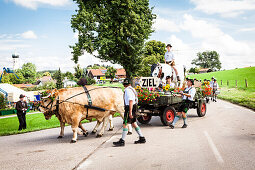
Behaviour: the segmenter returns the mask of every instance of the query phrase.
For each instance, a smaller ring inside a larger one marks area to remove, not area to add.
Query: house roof
[[[105,76],[105,71],[106,73],[107,69],[89,69],[88,72],[92,72],[90,73],[94,76]],[[122,75],[126,75],[125,69],[115,69],[117,70],[116,75],[118,76]]]
[[[204,71],[208,71],[210,69],[208,68],[202,68],[199,70],[200,72]]]
[[[42,81],[41,82],[53,81],[52,77],[50,76],[44,76],[38,80]]]
[[[14,84],[12,85],[19,88],[23,88],[34,87],[36,85],[30,84]]]
[[[117,71],[116,75],[121,76],[119,75],[124,75],[125,77],[126,73],[125,69],[117,69]]]

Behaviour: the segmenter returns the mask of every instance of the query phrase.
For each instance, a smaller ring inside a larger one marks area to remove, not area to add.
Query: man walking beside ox
[[[20,100],[16,103],[17,116],[19,121],[19,128],[18,130],[26,129],[26,112],[28,108],[26,101],[24,101],[24,98],[25,96],[21,94],[20,96]]]
[[[132,124],[136,131],[139,136],[139,140],[138,140],[134,142],[135,144],[144,143],[146,142],[145,138],[142,133],[140,128],[137,124],[136,121],[136,114],[138,101],[137,96],[137,94],[134,88],[131,87],[131,83],[129,79],[126,78],[123,83],[124,87],[125,87],[124,96],[125,111],[124,116],[123,127],[122,138],[118,141],[113,143],[114,146],[125,146],[125,139],[127,135],[128,131],[128,130],[127,124]]]

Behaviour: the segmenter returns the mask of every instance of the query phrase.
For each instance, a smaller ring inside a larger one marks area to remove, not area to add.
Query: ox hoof
[[[111,128],[107,131],[113,131],[113,128]]]
[[[63,136],[59,136],[57,137],[58,139],[63,138]]]
[[[83,134],[86,138],[88,136],[88,132],[83,132]]]
[[[91,134],[95,134],[96,132],[97,131],[92,131]]]
[[[71,140],[70,144],[71,143],[76,143],[76,140]]]
[[[96,138],[99,138],[103,136],[102,134],[97,134]]]

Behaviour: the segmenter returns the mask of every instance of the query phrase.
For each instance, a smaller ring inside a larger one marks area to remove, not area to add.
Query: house
[[[42,78],[38,79],[36,83],[34,83],[34,85],[41,86],[42,86],[47,82],[52,82],[56,83],[56,79],[55,81],[51,76],[43,76]]]
[[[37,85],[29,84],[14,84],[12,85],[21,89],[32,88],[36,86]]]
[[[77,85],[77,83],[75,81],[71,80],[70,80],[65,77],[65,80],[63,80],[63,84],[64,88],[71,87],[73,87]]]
[[[88,69],[88,77],[96,79],[100,79],[101,77],[105,77],[105,73],[107,72],[107,69]],[[116,69],[117,71],[115,75],[115,77],[119,79],[120,78],[126,78],[126,74],[125,69],[121,68],[123,69]]]
[[[199,70],[199,74],[204,73],[212,72],[212,69],[208,68],[202,68]]]

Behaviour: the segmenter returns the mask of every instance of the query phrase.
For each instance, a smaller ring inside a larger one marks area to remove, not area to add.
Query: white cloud
[[[25,39],[37,39],[37,36],[33,31],[29,30],[30,31],[27,31],[21,34],[21,37]]]
[[[251,28],[243,28],[238,31],[242,32],[246,32],[255,31],[255,27]]]
[[[168,19],[162,18],[159,16],[158,16],[155,21],[155,22],[153,26],[156,31],[160,31],[175,32],[179,32],[179,28],[177,24],[174,22]]]
[[[248,43],[236,40],[228,34],[225,33],[215,25],[204,20],[198,20],[194,19],[191,15],[184,14],[184,21],[182,25],[181,26],[182,29],[187,31],[191,33],[192,37],[197,40],[195,41],[201,42],[198,48],[201,51],[210,50],[214,50],[218,52],[220,54],[221,58],[220,58],[223,64],[223,68],[229,68],[245,66],[255,65],[255,61],[251,62],[250,62],[253,57],[253,55],[255,52],[254,48]]]
[[[9,1],[13,1],[15,4],[20,5],[24,7],[29,8],[34,10],[38,8],[41,5],[59,6],[63,6],[68,4],[69,2],[69,0],[11,0]]]
[[[219,14],[224,17],[234,17],[241,14],[245,11],[250,10],[255,10],[255,1],[253,0],[189,0],[197,6],[194,8],[208,14]]]

